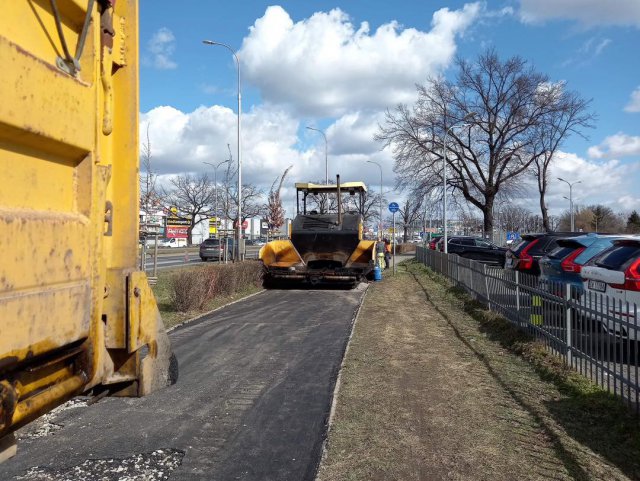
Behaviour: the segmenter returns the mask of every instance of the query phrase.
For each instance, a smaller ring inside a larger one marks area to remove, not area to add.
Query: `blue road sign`
[[[394,213],[398,211],[399,210],[399,206],[398,203],[395,202],[391,202],[388,207],[390,212]]]

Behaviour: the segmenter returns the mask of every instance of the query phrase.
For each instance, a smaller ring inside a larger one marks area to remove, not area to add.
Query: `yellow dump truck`
[[[141,396],[171,381],[169,366],[173,361],[169,342],[145,274],[136,270],[139,189],[138,182],[138,5],[136,0],[88,0],[4,1],[0,24],[0,164],[2,183],[0,190],[0,459],[12,454],[12,431],[75,395],[89,391]]]
[[[276,240],[268,243],[261,248],[259,258],[263,261],[265,269],[265,285],[274,287],[285,282],[310,284],[331,283],[354,285],[371,274],[375,263],[375,241],[363,239],[363,209],[366,186],[361,182],[349,182],[341,184],[338,175],[336,184],[329,185],[306,183],[296,183],[297,207],[297,214],[291,225],[290,239]]]

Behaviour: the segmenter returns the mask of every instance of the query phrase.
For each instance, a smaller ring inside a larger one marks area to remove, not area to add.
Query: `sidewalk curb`
[[[341,384],[341,377],[345,363],[346,358],[348,354],[355,329],[361,310],[367,296],[369,288],[369,284],[368,283],[360,302],[355,311],[352,319],[349,337],[347,341],[338,372],[332,395],[331,403],[328,420],[327,421],[327,430],[322,445],[321,454],[319,462],[316,470],[315,477],[317,477],[320,467],[327,455],[327,448],[328,440],[334,420],[337,407],[337,399]]]
[[[198,321],[211,314],[217,311],[234,304],[266,292],[266,289],[263,289],[256,292],[235,300],[218,307],[214,309],[198,315],[194,317],[181,322],[182,323],[177,324],[166,330],[167,334],[179,328],[191,323]]]

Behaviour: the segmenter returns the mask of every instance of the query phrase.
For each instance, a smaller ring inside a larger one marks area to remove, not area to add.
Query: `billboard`
[[[189,219],[177,217],[168,217],[166,221],[166,238],[188,238],[188,229],[192,223]]]

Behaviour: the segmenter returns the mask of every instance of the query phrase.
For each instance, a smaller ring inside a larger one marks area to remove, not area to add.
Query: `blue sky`
[[[330,173],[376,185],[380,174],[364,161],[375,160],[384,166],[386,188],[393,188],[392,158],[390,152],[384,151],[371,139],[384,109],[415,98],[414,84],[424,82],[428,75],[453,75],[453,57],[473,58],[490,46],[503,58],[517,54],[532,63],[536,69],[592,101],[592,109],[599,117],[595,128],[587,131],[588,141],[575,136],[565,142],[553,175],[583,181],[575,193],[577,203],[606,203],[617,211],[640,210],[639,173],[640,145],[640,67],[637,50],[640,39],[640,0],[520,0],[497,2],[428,1],[264,2],[255,0],[238,2],[152,1],[140,1],[141,97],[141,128],[149,127],[156,167],[163,175],[206,170],[203,161],[215,162],[228,158],[227,142],[235,154],[236,69],[231,54],[222,47],[205,46],[200,42],[205,38],[226,43],[239,52],[243,77],[243,150],[245,179],[268,189],[273,179],[289,165],[294,165],[289,183],[324,178],[324,146],[322,137],[304,126],[323,128],[328,136]],[[553,185],[547,202],[555,214],[566,208],[566,185]]]

